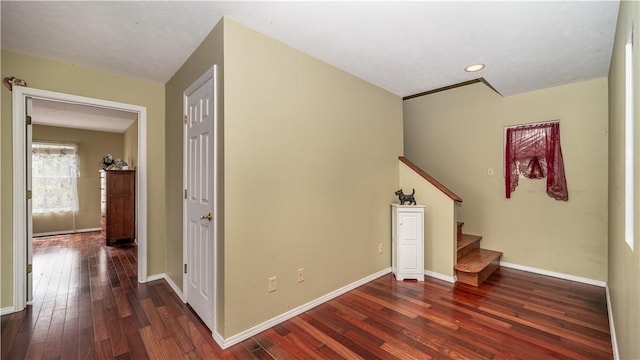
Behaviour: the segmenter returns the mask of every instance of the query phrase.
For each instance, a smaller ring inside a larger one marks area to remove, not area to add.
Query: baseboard
[[[613,313],[611,301],[611,297],[608,282],[605,288],[606,292],[607,307],[609,320],[610,333],[612,348],[613,352],[614,360],[618,360],[620,359],[619,355],[619,351],[618,347],[616,334],[615,330]]]
[[[441,280],[451,283],[455,283],[455,277],[442,274],[427,270],[424,270],[424,274],[427,276]]]
[[[155,281],[163,279],[165,279],[166,275],[165,273],[161,273],[159,274],[149,275],[144,282],[146,283],[147,282]]]
[[[102,229],[99,227],[97,228],[92,228],[73,230],[56,231],[52,232],[35,233],[34,232],[33,237],[39,237],[48,236],[61,235],[77,233],[92,232],[99,231]]]
[[[0,315],[7,315],[18,311],[13,306],[9,306],[9,307],[0,308]]]
[[[186,299],[184,297],[182,292],[172,279],[165,273],[163,278],[165,279],[165,280],[176,294],[180,299],[183,303],[186,303]]]
[[[156,274],[148,276],[144,282],[145,283],[160,280],[165,280],[170,287],[183,303],[185,302],[182,291],[179,288],[171,278],[165,273],[159,273],[161,274]]]
[[[217,331],[213,331],[212,336],[214,340],[218,345],[219,346],[224,349],[223,344],[225,343],[225,339],[223,338],[221,334],[220,335]],[[227,345],[227,347],[229,346],[231,345]]]
[[[521,265],[501,261],[500,266],[529,272],[542,275],[573,281],[596,286],[602,287],[606,287],[606,282],[572,275],[550,271],[542,269]]]
[[[307,311],[332,299],[389,273],[391,272],[391,268],[387,268],[363,278],[309,302],[275,317],[249,329],[225,339],[218,334],[214,332],[213,338],[223,350],[249,338],[259,333]]]

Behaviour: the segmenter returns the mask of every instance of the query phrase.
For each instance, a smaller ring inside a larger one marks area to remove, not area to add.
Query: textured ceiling
[[[174,1],[136,2],[83,2],[67,1],[45,2],[21,2],[1,1],[1,39],[2,49],[138,77],[162,83],[167,82],[220,19],[225,16],[401,96],[406,96],[482,77],[504,96],[605,76],[608,74],[619,3],[615,1],[452,2],[306,2],[186,2]],[[487,68],[477,73],[465,73],[464,66],[483,62]]]

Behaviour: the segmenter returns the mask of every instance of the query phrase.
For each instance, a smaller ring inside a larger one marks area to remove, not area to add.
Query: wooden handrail
[[[463,202],[462,198],[457,195],[442,184],[432,177],[419,167],[404,157],[400,156],[398,159],[410,168],[446,195],[453,200],[457,202]]]

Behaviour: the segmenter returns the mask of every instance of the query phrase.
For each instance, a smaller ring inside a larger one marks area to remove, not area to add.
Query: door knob
[[[200,216],[200,219],[207,219],[209,221],[213,220],[212,219],[212,215],[210,211],[207,215],[204,215]]]

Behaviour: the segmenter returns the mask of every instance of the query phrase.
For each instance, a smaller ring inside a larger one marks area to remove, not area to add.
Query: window
[[[77,144],[72,144],[41,142],[34,142],[32,146],[32,213],[37,214],[60,212],[74,212],[78,210],[77,190],[78,166]]]
[[[566,182],[562,152],[560,142],[560,127],[558,121],[511,127],[506,128],[505,141],[505,186],[506,198],[510,198],[512,192],[516,189],[520,177],[531,179],[547,178],[547,194],[554,199],[568,201],[568,191]]]
[[[633,90],[634,86],[633,79],[633,30],[630,30],[625,48],[625,240],[632,251],[634,246],[634,179],[634,127],[634,97]]]

